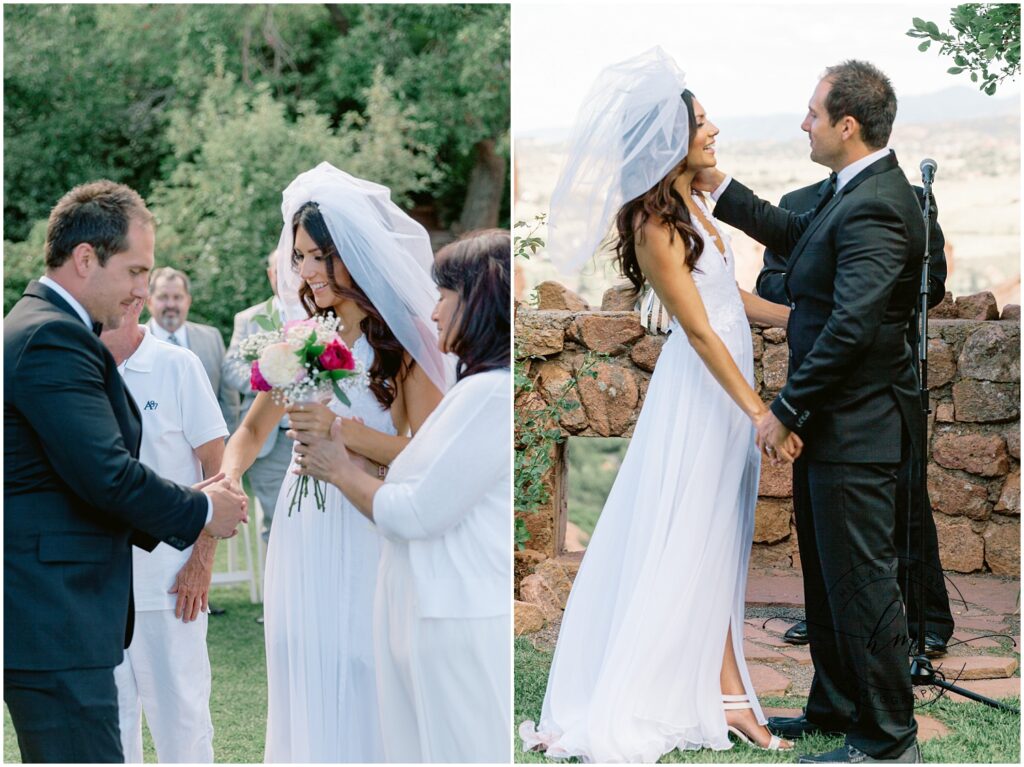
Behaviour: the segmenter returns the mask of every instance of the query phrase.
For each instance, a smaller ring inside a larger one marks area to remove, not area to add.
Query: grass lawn
[[[921,744],[924,762],[957,763],[1020,763],[1020,717],[994,710],[980,704],[968,703],[953,703],[944,699],[925,708],[922,712],[941,720],[951,731],[948,736]],[[552,655],[534,648],[529,639],[521,637],[515,643],[515,692],[514,711],[516,735],[515,761],[522,763],[541,763],[550,762],[538,753],[523,753],[518,735],[518,724],[527,719],[538,721]],[[660,763],[795,762],[795,755],[824,752],[840,746],[843,739],[815,736],[799,740],[793,753],[780,754],[757,750],[739,743],[732,750],[719,752],[710,751],[672,752],[661,758]],[[806,701],[797,697],[760,699],[763,706],[800,708]],[[1005,700],[1019,708],[1019,697]]]
[[[247,585],[214,586],[211,595],[215,605],[227,609],[226,614],[209,618],[208,645],[212,671],[211,711],[214,728],[214,753],[216,762],[247,763],[262,763],[265,735],[267,699],[263,626],[254,621],[262,612],[262,605],[250,603]],[[4,705],[4,763],[21,762],[15,733],[7,709]],[[148,730],[144,725],[143,730],[146,761],[156,763],[156,757]],[[226,569],[225,546],[223,542],[218,548],[216,571]],[[252,533],[258,530],[253,520]]]

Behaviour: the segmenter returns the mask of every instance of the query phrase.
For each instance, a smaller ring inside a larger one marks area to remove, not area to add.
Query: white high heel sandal
[[[760,750],[776,751],[787,750],[781,747],[783,742],[778,736],[772,733],[770,741],[767,747],[762,747],[740,730],[732,725],[727,725],[728,731],[734,734],[743,742]],[[722,694],[723,710],[731,710],[752,709],[753,706],[747,695],[732,695]]]

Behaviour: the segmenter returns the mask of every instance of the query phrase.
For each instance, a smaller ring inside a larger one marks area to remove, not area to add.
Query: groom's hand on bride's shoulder
[[[208,484],[200,489],[213,501],[213,517],[205,528],[214,538],[228,538],[234,535],[239,522],[247,522],[247,498],[234,481],[221,475],[219,479]]]

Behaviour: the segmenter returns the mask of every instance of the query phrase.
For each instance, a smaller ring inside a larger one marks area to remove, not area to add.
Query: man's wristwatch
[[[385,479],[388,471],[388,466],[384,465],[378,465],[377,474],[379,479]]]

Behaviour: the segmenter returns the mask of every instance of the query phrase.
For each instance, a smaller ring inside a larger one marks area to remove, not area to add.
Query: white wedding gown
[[[373,635],[373,609],[379,554],[379,536],[374,527],[334,486],[326,483],[326,511],[320,512],[314,503],[312,485],[300,511],[288,512],[292,488],[298,477],[292,473],[294,458],[280,491],[267,554],[265,600],[265,627],[268,683],[268,714],[265,762],[382,762],[384,757],[377,700]],[[389,410],[383,409],[365,383],[346,391],[352,404],[350,409],[332,397],[330,408],[339,415],[360,417],[367,426],[392,435],[396,433]],[[362,335],[351,349],[368,370],[375,355]]]
[[[760,462],[751,422],[706,368],[675,320],[654,371],[626,456],[598,521],[570,595],[561,626],[539,725],[525,721],[520,729],[525,748],[543,747],[549,757],[578,756],[593,762],[652,762],[674,749],[730,749],[721,698],[720,675],[728,628],[743,682],[759,723],[766,723],[747,672],[742,645],[746,575],[752,539]],[[734,275],[734,258],[724,233],[720,232],[727,251],[722,255],[708,235],[694,278],[713,328],[725,344],[743,375],[753,384],[752,340]]]

